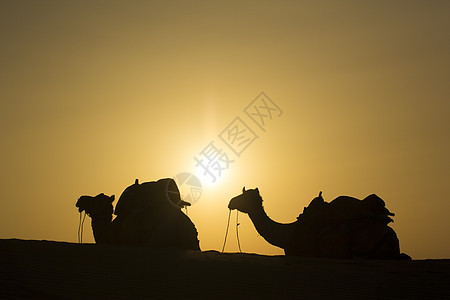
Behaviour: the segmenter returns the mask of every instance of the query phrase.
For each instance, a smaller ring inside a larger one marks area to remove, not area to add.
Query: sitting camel
[[[388,216],[395,216],[385,206],[384,200],[373,194],[362,200],[345,196],[341,196],[328,203],[324,201],[321,193],[310,203],[293,223],[284,224],[273,221],[267,216],[262,205],[262,201],[258,188],[249,191],[244,188],[242,194],[233,198],[229,203],[229,209],[235,209],[248,214],[259,234],[268,242],[273,245],[284,249],[286,255],[293,255],[305,257],[344,258],[389,259],[411,259],[407,254],[400,254],[399,241],[393,229],[386,225],[393,220]]]
[[[148,182],[139,184],[137,179],[135,184],[128,187],[122,194],[117,204],[114,213],[118,216],[112,221],[114,195],[108,197],[102,193],[94,197],[90,196],[81,196],[76,204],[80,212],[85,211],[92,218],[92,227],[95,240],[97,244],[114,244],[148,246],[152,247],[177,248],[193,250],[200,250],[197,230],[187,215],[182,212],[181,208],[190,204],[181,200],[178,188],[173,179],[162,179],[155,182]]]

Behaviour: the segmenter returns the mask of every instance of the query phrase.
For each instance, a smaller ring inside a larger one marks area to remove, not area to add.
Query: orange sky
[[[378,194],[396,215],[393,227],[399,236],[402,250],[415,258],[450,258],[449,230],[450,104],[449,66],[450,58],[450,1],[393,1],[176,1],[0,1],[0,133],[1,141],[0,238],[13,238],[76,241],[78,214],[74,205],[79,195],[114,194],[118,195],[138,177],[141,182],[174,176],[181,172],[196,172],[194,159],[212,140],[235,160],[216,184],[205,183],[201,199],[189,209],[189,216],[197,226],[202,250],[221,249],[226,226],[228,200],[241,192],[242,186],[260,189],[268,215],[279,222],[292,222],[321,189],[328,202],[341,194],[362,198],[372,193]],[[235,117],[240,117],[260,136],[237,158],[217,136]],[[268,124],[265,133],[245,115],[244,109],[263,90],[284,112]],[[266,243],[257,233],[247,216],[240,214],[240,239],[243,252],[281,255],[282,251]],[[233,225],[227,245],[227,251],[238,251]],[[93,242],[90,226],[85,224],[85,241]]]

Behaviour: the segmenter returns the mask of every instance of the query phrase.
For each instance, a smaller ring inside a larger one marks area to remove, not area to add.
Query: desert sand
[[[281,256],[268,256],[244,253],[222,253],[215,251],[184,251],[169,249],[153,249],[142,247],[106,246],[60,242],[10,239],[1,239],[0,244],[0,279],[1,285],[0,298],[196,298],[261,298],[342,299],[450,299],[450,260],[428,260],[394,261],[319,259]]]

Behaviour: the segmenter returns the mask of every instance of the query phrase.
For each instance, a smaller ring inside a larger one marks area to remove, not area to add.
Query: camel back
[[[394,230],[387,225],[393,221],[389,216],[395,215],[386,208],[383,200],[373,193],[362,200],[346,196],[341,196],[328,203],[324,201],[322,197],[316,197],[298,218],[295,235],[303,237],[293,241],[292,253],[300,256],[346,258],[362,258],[397,259],[400,255],[399,241]]]
[[[310,205],[304,209],[303,213],[299,215],[298,219],[305,225],[309,225],[315,227],[327,226],[339,222],[350,222],[363,219],[377,222],[387,224],[393,221],[389,216],[395,215],[387,209],[383,200],[374,194],[372,194],[362,200],[346,196],[342,196],[338,197],[329,203],[324,201],[320,196],[311,201]]]
[[[136,183],[126,188],[120,197],[116,205],[114,214],[121,217],[125,217],[135,212],[139,212],[163,208],[172,208],[179,209],[183,206],[178,187],[173,179],[169,178],[167,178],[156,181],[139,184],[136,179]]]

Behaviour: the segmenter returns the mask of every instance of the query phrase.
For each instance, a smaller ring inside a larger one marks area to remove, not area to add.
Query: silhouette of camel
[[[385,206],[384,200],[373,194],[362,200],[346,196],[340,196],[329,203],[325,202],[322,196],[322,192],[309,204],[293,223],[284,224],[273,221],[267,216],[262,205],[262,201],[258,188],[249,191],[244,188],[242,194],[233,198],[229,203],[229,209],[235,209],[248,214],[259,234],[268,242],[273,245],[284,249],[286,255],[293,255],[307,257],[340,258],[396,259],[411,259],[407,254],[400,254],[399,241],[394,230],[386,225],[393,221],[389,216],[395,216]]]
[[[138,180],[132,185],[126,188],[119,199],[114,212],[118,216],[112,221],[114,195],[110,196],[100,194],[94,197],[90,196],[81,196],[76,203],[79,212],[85,211],[92,219],[91,223],[96,244],[112,244],[135,245],[154,247],[162,247],[200,250],[197,230],[187,215],[182,212],[180,208],[191,205],[181,200],[178,188],[173,179],[162,179],[155,182],[146,182],[139,185]]]

